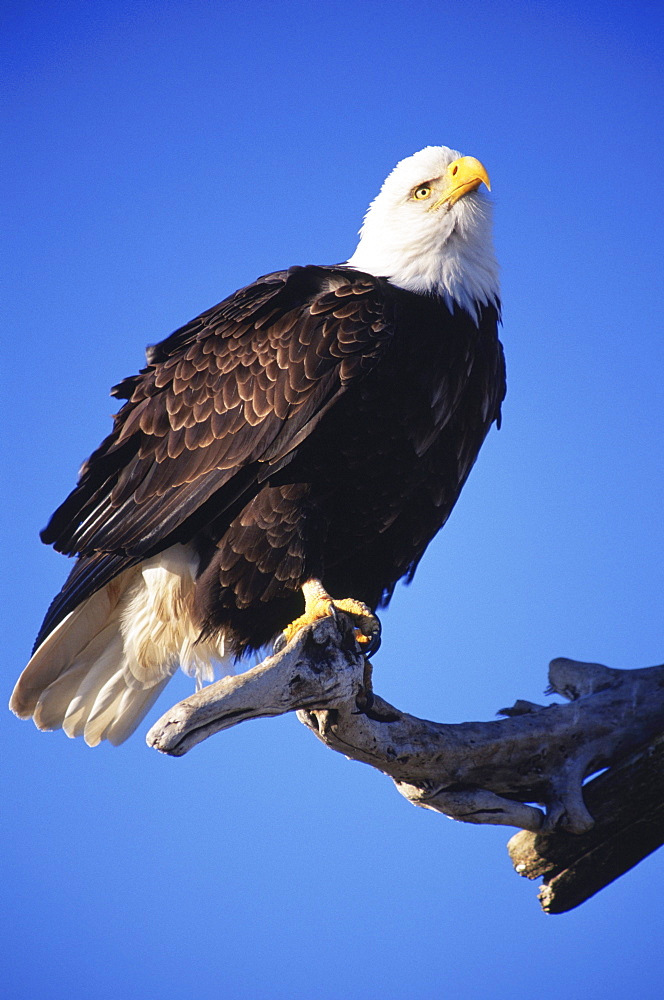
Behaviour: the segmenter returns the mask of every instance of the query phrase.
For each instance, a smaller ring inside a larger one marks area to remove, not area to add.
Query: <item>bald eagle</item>
[[[356,615],[360,640],[372,639],[372,612],[388,603],[400,578],[411,579],[428,543],[447,520],[492,423],[499,420],[505,385],[503,353],[497,334],[500,309],[497,270],[491,239],[487,173],[479,161],[440,145],[426,148],[396,165],[367,211],[355,252],[344,265],[298,266],[259,278],[147,350],[147,367],[114,388],[113,394],[124,401],[111,432],[83,466],[77,486],[52,517],[41,538],[77,560],[63,588],[49,608],[30,660],[14,690],[10,708],[42,729],[60,728],[94,746],[104,739],[118,745],[131,734],[179,665],[200,682],[212,679],[214,662],[261,648],[295,619],[286,634],[338,606]]]

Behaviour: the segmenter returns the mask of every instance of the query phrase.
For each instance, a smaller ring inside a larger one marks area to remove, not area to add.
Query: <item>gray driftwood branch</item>
[[[415,804],[466,822],[517,826],[526,831],[513,837],[509,848],[517,871],[529,877],[546,877],[541,901],[550,913],[573,907],[630,867],[664,841],[664,784],[659,739],[664,733],[664,666],[625,671],[564,659],[553,660],[549,670],[550,692],[567,700],[545,706],[519,700],[495,721],[446,724],[420,719],[394,708],[372,692],[367,664],[355,642],[349,620],[341,614],[303,630],[285,649],[242,674],[223,678],[172,707],[150,730],[147,743],[164,753],[180,756],[211,735],[246,720],[297,711],[298,717],[323,743],[349,758],[367,763],[391,777],[400,793]],[[585,778],[603,768],[610,769],[583,788]],[[643,794],[636,803],[633,793],[637,786]]]

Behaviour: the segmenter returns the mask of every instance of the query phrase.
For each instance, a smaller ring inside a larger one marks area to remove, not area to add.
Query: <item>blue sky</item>
[[[78,466],[109,428],[109,387],[142,365],[143,348],[259,274],[295,263],[334,263],[350,256],[363,211],[396,161],[427,144],[448,144],[483,160],[491,176],[502,278],[509,389],[502,430],[491,434],[449,524],[431,546],[411,588],[400,587],[384,620],[384,644],[375,661],[375,689],[404,710],[443,721],[486,719],[518,697],[542,702],[548,660],[560,654],[628,669],[662,661],[662,260],[664,256],[661,194],[664,16],[647,3],[394,3],[80,2],[5,3],[1,19],[6,101],[3,150],[7,203],[2,334],[7,388],[5,415],[5,690],[8,697],[50,599],[66,574],[66,560],[40,545],[37,532],[73,484]],[[90,749],[59,734],[44,734],[6,714],[0,719],[4,748],[4,985],[11,998],[127,998],[176,992],[185,998],[415,1000],[452,993],[466,1000],[499,1000],[535,989],[540,999],[660,997],[662,966],[661,852],[578,910],[555,918],[540,914],[533,885],[513,875],[504,847],[511,830],[463,826],[406,804],[380,774],[324,749],[293,717],[254,722],[216,737],[178,761],[147,749],[140,732],[121,748]],[[191,690],[183,677],[170,686],[149,721]]]

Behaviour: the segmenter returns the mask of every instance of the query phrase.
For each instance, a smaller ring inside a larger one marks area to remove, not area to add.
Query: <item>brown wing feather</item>
[[[242,481],[243,490],[265,479],[288,459],[341,391],[371,367],[391,338],[390,300],[383,281],[345,269],[306,267],[267,276],[214,307],[149,351],[149,367],[116,387],[115,394],[128,400],[116,417],[113,431],[84,466],[78,486],[54,515],[41,537],[62,552],[90,554],[96,551],[119,551],[134,557],[153,551],[216,493],[220,509],[237,499],[237,486],[232,483],[240,470],[253,469]]]

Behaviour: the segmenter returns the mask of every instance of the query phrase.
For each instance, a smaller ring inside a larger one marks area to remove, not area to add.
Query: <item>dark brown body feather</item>
[[[260,647],[302,610],[299,588],[307,578],[319,577],[333,596],[353,596],[374,608],[388,601],[398,579],[413,572],[429,541],[447,519],[504,397],[504,366],[495,307],[483,307],[477,327],[462,309],[451,313],[440,299],[407,293],[386,281],[342,267],[304,267],[267,276],[230,297],[148,351],[148,368],[117,386],[113,393],[128,400],[117,416],[113,432],[85,464],[78,486],[54,515],[41,537],[60,551],[80,556],[69,578],[47,614],[38,642],[71,610],[123,570],[177,542],[192,543],[201,557],[195,611],[203,632],[226,631],[236,652]]]

